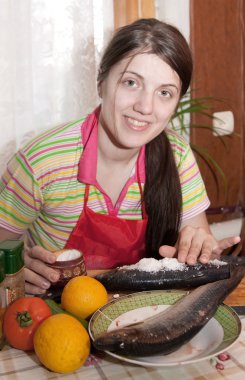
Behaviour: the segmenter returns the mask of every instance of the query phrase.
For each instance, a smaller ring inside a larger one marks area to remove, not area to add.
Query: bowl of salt
[[[85,265],[83,253],[76,249],[64,249],[55,252],[57,258],[54,264],[49,264],[47,265],[59,272],[60,276],[58,282],[51,282],[51,286],[60,288],[65,286],[68,281],[74,277],[87,274]]]

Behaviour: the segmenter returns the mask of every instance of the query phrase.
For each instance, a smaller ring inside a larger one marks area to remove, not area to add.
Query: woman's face
[[[101,92],[102,104],[100,122],[102,127],[114,145],[123,148],[138,148],[152,140],[164,130],[175,110],[180,97],[181,83],[179,76],[170,66],[154,54],[143,53],[135,56],[131,61],[127,58],[112,67],[108,75],[101,85]]]

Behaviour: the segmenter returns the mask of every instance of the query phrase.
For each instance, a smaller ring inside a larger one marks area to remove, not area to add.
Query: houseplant
[[[208,131],[215,132],[219,139],[221,140],[225,149],[227,147],[227,143],[223,137],[219,132],[219,128],[213,126],[212,121],[214,118],[212,111],[212,103],[215,101],[220,101],[220,99],[209,97],[193,97],[189,91],[181,100],[177,109],[170,123],[170,126],[186,139],[190,140],[190,136],[191,128],[198,128],[205,129]],[[225,194],[227,195],[227,180],[224,172],[222,168],[218,162],[213,158],[207,149],[199,145],[194,144],[190,141],[190,145],[197,158],[203,160],[208,167],[214,179],[217,186],[217,190],[219,190],[218,174],[221,177],[224,187]],[[197,113],[202,115],[206,117],[209,122],[205,124],[193,124],[191,120],[192,113]]]

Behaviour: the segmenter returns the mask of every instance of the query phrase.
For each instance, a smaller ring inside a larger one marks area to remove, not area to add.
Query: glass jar
[[[24,245],[23,241],[17,240],[6,240],[1,242],[0,243],[0,251],[4,251],[4,260],[5,278],[3,282],[3,286],[5,294],[5,301],[7,306],[17,299],[25,296],[24,266],[23,253]]]
[[[2,251],[0,251],[0,350],[1,350],[4,344],[4,340],[3,331],[2,326],[3,328],[3,318],[5,310],[5,293],[3,285],[5,277],[4,262],[4,252]]]

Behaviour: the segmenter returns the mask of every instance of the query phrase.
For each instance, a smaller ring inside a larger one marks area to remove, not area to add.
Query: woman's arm
[[[13,240],[18,239],[22,236],[20,235],[12,232],[0,227],[0,241],[7,240]]]
[[[164,257],[177,257],[180,262],[186,262],[189,264],[195,264],[197,260],[203,263],[207,263],[212,257],[220,255],[224,249],[231,247],[240,242],[240,237],[236,236],[227,238],[217,241],[212,234],[208,224],[206,215],[204,212],[182,223],[177,243],[175,247],[165,246],[161,246],[159,250],[160,255]]]

